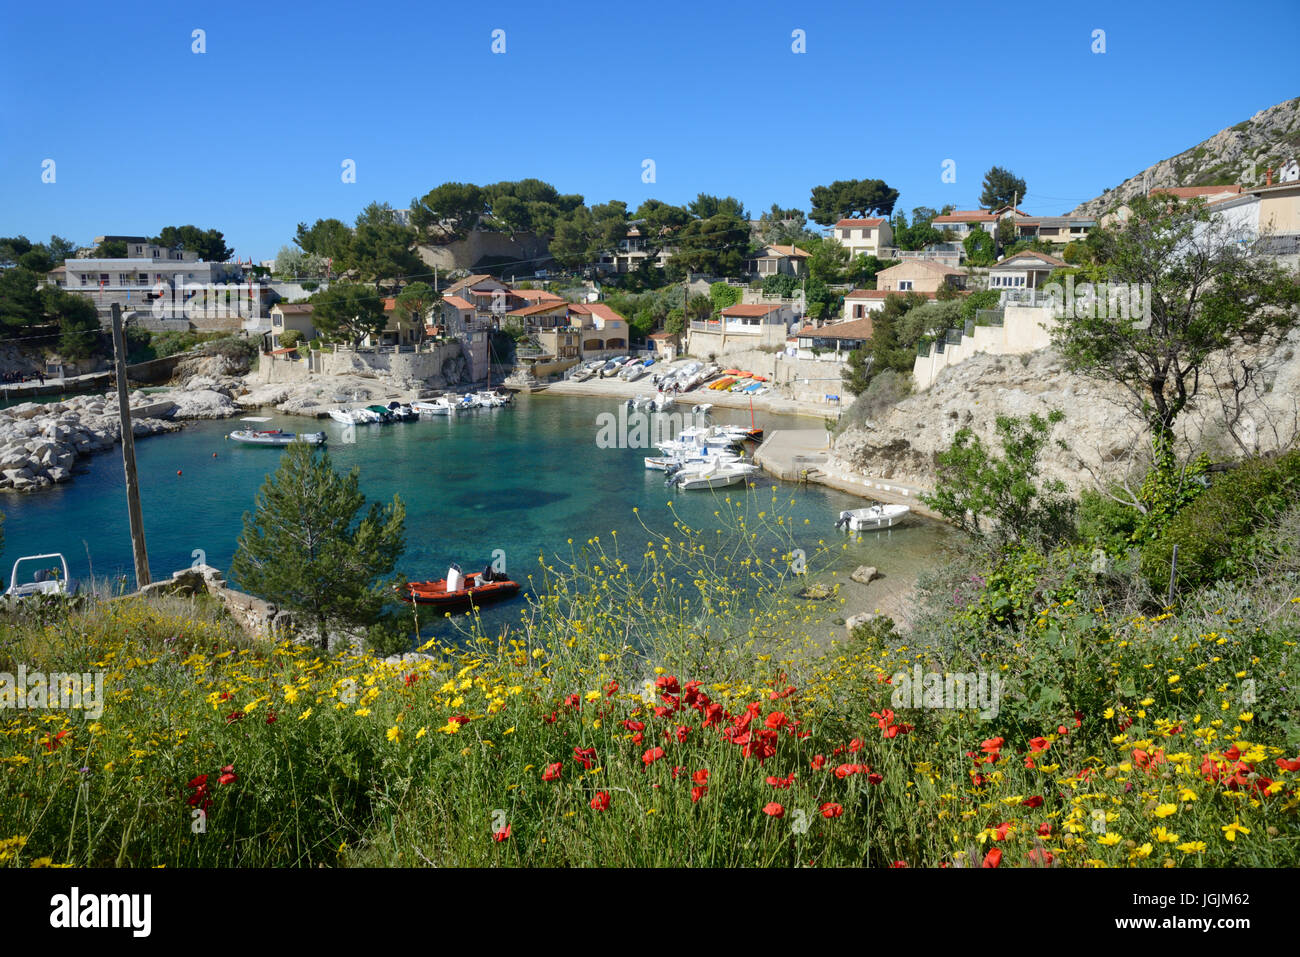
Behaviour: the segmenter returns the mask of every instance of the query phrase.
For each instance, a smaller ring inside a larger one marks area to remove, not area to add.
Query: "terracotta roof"
[[[274,307],[279,309],[284,314],[311,314],[314,310],[314,306],[309,303],[292,304],[280,303]]]
[[[967,275],[966,269],[946,266],[932,260],[918,259],[908,259],[886,269],[880,270],[877,275],[888,273],[907,265],[919,265],[927,269],[936,270],[943,275]]]
[[[448,292],[457,292],[467,287],[471,287],[479,283],[494,278],[488,274],[475,274],[456,281],[444,289],[444,294]]]
[[[1044,263],[1056,267],[1068,267],[1069,263],[1057,257],[1037,251],[1031,250],[1022,250],[1022,251],[1009,256],[1000,261],[989,268],[998,268],[1020,258],[1027,257],[1037,258]]]
[[[530,316],[539,314],[543,314],[568,305],[565,301],[561,300],[556,302],[546,302],[538,303],[523,307],[519,309],[508,312],[507,315],[514,316]]]
[[[628,322],[625,318],[602,302],[586,304],[571,304],[568,311],[582,315],[591,315],[604,321]]]
[[[975,210],[971,211],[956,211],[951,214],[936,216],[931,223],[991,222],[999,219],[995,214],[982,210]]]
[[[767,246],[754,257],[757,258],[764,258],[769,255],[768,250],[774,250],[776,255],[789,258],[796,257],[809,257],[810,253],[794,245],[779,245],[773,244]]]
[[[562,301],[563,297],[545,290],[537,289],[513,289],[512,292],[515,296],[530,302],[549,301]]]
[[[1183,199],[1231,193],[1238,194],[1242,192],[1242,186],[1235,185],[1190,187],[1158,188],[1151,189],[1148,195],[1170,195]]]
[[[876,218],[858,219],[846,218],[838,221],[834,224],[834,228],[855,227],[866,227],[870,228],[877,227],[885,222],[885,218]]]
[[[846,300],[851,299],[861,299],[874,300],[883,299],[889,296],[904,296],[908,293],[894,290],[854,290],[845,296]],[[932,292],[914,292],[913,294],[920,295],[932,299],[936,297],[936,293]]]
[[[271,354],[276,355],[281,355],[293,353],[297,351],[296,347],[287,347],[283,348],[272,350]]]
[[[865,317],[859,319],[835,323],[819,327],[805,326],[799,330],[798,336],[803,337],[809,336],[821,338],[852,339],[870,339],[873,335],[873,317]]]
[[[738,317],[763,317],[781,309],[781,305],[749,304],[738,304],[722,309],[722,315]]]
[[[385,312],[396,310],[396,297],[387,297],[382,300],[382,305]]]
[[[471,310],[475,307],[466,300],[459,296],[455,295],[444,295],[442,301],[459,310]]]

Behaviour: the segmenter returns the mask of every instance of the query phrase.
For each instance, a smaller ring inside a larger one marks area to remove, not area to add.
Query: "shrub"
[[[1162,533],[1143,548],[1141,565],[1143,574],[1155,585],[1169,580],[1174,546],[1178,548],[1177,575],[1180,588],[1189,589],[1218,579],[1239,577],[1259,550],[1260,543],[1255,534],[1256,530],[1300,501],[1300,449],[1274,460],[1252,459],[1216,479],[1209,489],[1174,516]]]

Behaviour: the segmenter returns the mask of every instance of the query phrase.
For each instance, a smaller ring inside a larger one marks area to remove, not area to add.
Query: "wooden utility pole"
[[[123,457],[130,532],[133,550],[137,588],[141,588],[151,583],[140,500],[129,399],[126,363],[126,349],[119,304],[115,302],[111,306],[112,329]]]

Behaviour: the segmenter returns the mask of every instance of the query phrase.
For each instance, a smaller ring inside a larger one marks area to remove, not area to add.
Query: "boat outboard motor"
[[[446,589],[448,593],[459,591],[463,588],[464,582],[464,577],[458,564],[453,563],[450,567],[447,574]]]
[[[841,514],[839,518],[835,523],[836,528],[846,527],[849,523],[850,517],[846,512]]]

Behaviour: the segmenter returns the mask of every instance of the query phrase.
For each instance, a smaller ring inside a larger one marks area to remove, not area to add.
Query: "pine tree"
[[[255,512],[244,514],[244,524],[232,565],[232,576],[247,590],[302,615],[312,623],[321,646],[326,647],[330,623],[359,627],[377,623],[391,594],[385,577],[391,573],[405,545],[405,506],[398,496],[385,508],[374,502],[358,520],[366,499],[359,489],[359,469],[342,476],[333,470],[328,453],[298,442],[285,449],[278,471],[266,478],[255,501]]]

